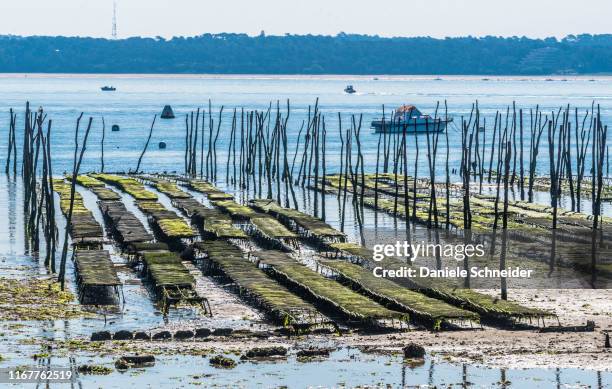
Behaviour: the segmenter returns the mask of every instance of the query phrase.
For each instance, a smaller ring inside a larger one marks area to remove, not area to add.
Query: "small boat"
[[[376,119],[371,122],[371,126],[375,131],[375,133],[387,132],[388,133],[401,133],[405,131],[408,134],[434,132],[444,132],[449,122],[453,122],[452,118],[445,119],[441,118],[433,118],[428,115],[421,113],[414,105],[403,105],[395,111],[391,119],[386,120]]]
[[[352,94],[356,93],[356,91],[353,87],[352,85],[348,85],[344,90],[344,92],[348,94]]]
[[[116,88],[112,86],[104,86],[100,88],[102,89],[100,90],[105,91],[116,91]]]

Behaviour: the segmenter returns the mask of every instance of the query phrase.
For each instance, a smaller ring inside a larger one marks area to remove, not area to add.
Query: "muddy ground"
[[[133,331],[149,331],[153,333],[163,331],[192,330],[203,327],[214,328],[222,325],[249,330],[266,336],[262,338],[235,334],[230,336],[215,336],[202,339],[151,341],[120,341],[90,342],[87,334],[67,339],[51,339],[38,333],[36,321],[19,322],[17,313],[22,311],[48,315],[47,319],[54,315],[74,319],[80,312],[67,302],[64,294],[61,306],[51,304],[58,296],[57,290],[50,293],[40,282],[31,286],[40,292],[33,298],[21,301],[29,309],[13,310],[14,315],[1,317],[0,355],[13,352],[21,347],[66,356],[76,353],[87,356],[103,356],[112,358],[127,354],[188,355],[210,355],[217,352],[239,355],[254,347],[282,346],[289,348],[290,353],[309,347],[329,348],[354,347],[368,353],[401,353],[402,347],[409,343],[421,344],[436,359],[495,367],[514,368],[577,368],[612,371],[612,349],[604,348],[605,331],[612,331],[612,290],[511,290],[509,295],[512,300],[530,306],[549,310],[557,314],[562,325],[585,325],[587,320],[593,320],[596,325],[594,332],[539,333],[536,329],[503,329],[486,326],[471,330],[432,332],[424,330],[371,334],[355,331],[340,336],[336,334],[318,334],[289,337],[273,331],[277,328],[266,323],[257,311],[247,307],[232,294],[217,296],[214,306],[224,306],[214,318],[203,317],[173,320],[155,328],[132,328]],[[557,319],[547,319],[547,325],[557,325]],[[4,299],[12,297],[9,291],[0,295]],[[5,300],[0,305],[6,307],[11,304]],[[91,313],[83,312],[83,317],[91,317]],[[32,320],[31,314],[23,320]],[[496,291],[485,291],[492,294]]]

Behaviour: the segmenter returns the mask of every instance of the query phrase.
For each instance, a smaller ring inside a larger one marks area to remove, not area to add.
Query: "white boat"
[[[408,134],[434,132],[443,132],[447,126],[454,119],[432,118],[431,116],[421,113],[414,105],[403,105],[396,109],[391,119],[376,119],[371,122],[371,126],[375,131],[375,133],[387,132],[388,133],[401,133],[405,131]]]

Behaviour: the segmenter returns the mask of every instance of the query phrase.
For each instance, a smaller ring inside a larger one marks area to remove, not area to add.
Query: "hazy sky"
[[[432,36],[436,37],[472,35],[477,36],[490,35],[544,37],[583,33],[612,33],[612,0],[347,0],[310,0],[306,1],[276,0],[117,0],[118,37],[139,36],[191,36],[209,32],[243,32],[252,35],[264,30],[267,34],[278,35],[286,33],[303,34],[335,34],[339,32],[373,34],[384,36]],[[113,0],[0,0],[0,34],[31,35],[56,35],[110,37]]]

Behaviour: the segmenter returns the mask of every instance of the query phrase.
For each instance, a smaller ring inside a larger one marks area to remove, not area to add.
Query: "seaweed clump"
[[[225,357],[221,355],[217,355],[210,358],[209,362],[211,366],[219,368],[223,368],[230,369],[235,368],[237,364],[236,363],[233,359]]]
[[[286,356],[287,352],[287,348],[280,346],[274,347],[260,347],[262,348],[257,347],[249,350],[243,355],[241,357],[242,360],[257,358],[262,358],[278,356]]]
[[[80,317],[84,315],[79,306],[73,303],[74,297],[72,293],[68,291],[61,291],[59,283],[52,280],[46,280],[33,278],[19,279],[0,278],[0,320],[12,321],[41,320],[50,320]]]
[[[77,370],[80,374],[99,375],[107,375],[112,373],[112,369],[108,367],[99,365],[91,365],[83,364],[85,365],[80,365]]]

